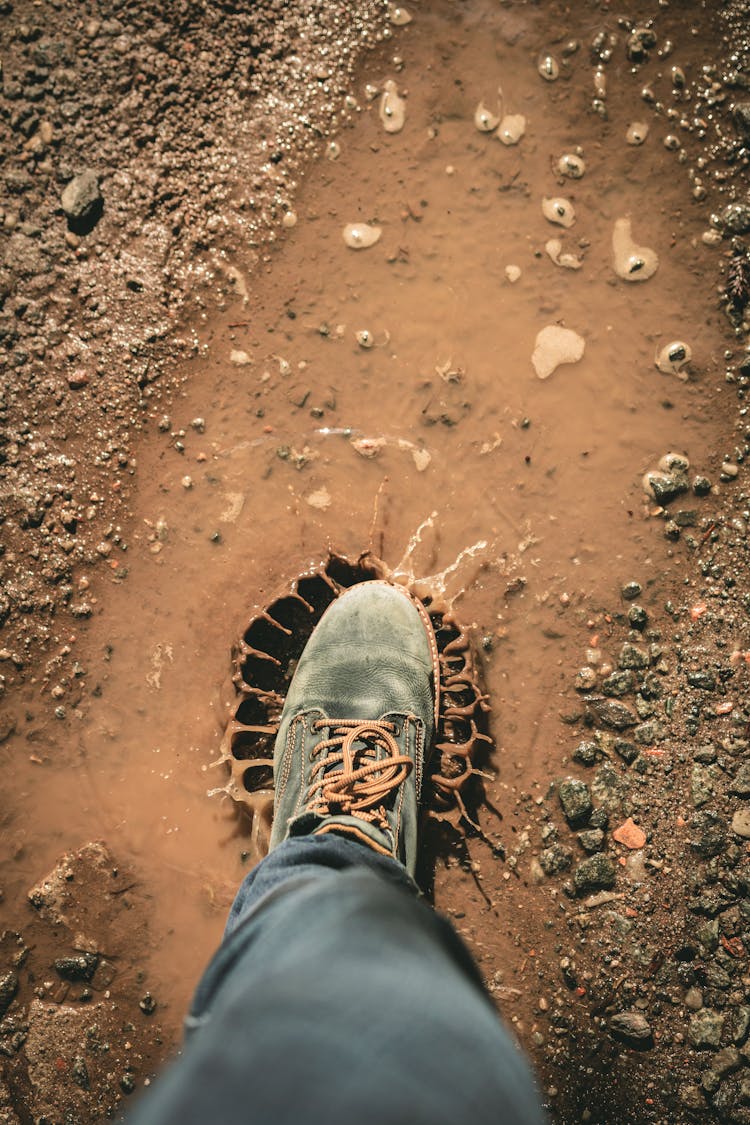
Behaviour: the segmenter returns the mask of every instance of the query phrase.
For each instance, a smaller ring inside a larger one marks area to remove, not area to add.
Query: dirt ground
[[[5,779],[0,814],[0,1122],[95,1121],[118,1114],[176,1048],[191,983],[217,939],[233,887],[262,844],[257,827],[207,795],[207,772],[235,703],[229,651],[254,613],[335,545],[353,557],[370,546],[398,576],[446,599],[471,630],[492,707],[494,740],[475,823],[430,831],[432,896],[473,948],[499,1007],[532,1059],[551,1119],[562,1122],[750,1122],[750,810],[748,388],[750,20],[745,3],[597,4],[411,3],[411,23],[382,3],[149,3],[18,3],[0,3],[3,257],[0,269],[0,750]],[[576,397],[562,369],[543,382],[525,374],[538,320],[581,327],[588,348]],[[630,287],[597,250],[625,211],[660,254],[658,274]],[[527,136],[489,150],[472,118],[480,98],[485,112],[526,113]],[[677,378],[653,367],[662,343],[690,338],[694,355]],[[379,121],[386,78],[406,100],[407,125],[392,135]],[[575,232],[540,217],[541,190],[575,203]],[[342,249],[341,227],[363,220],[383,228],[373,250]],[[587,163],[582,180],[552,164],[564,150]],[[582,269],[560,268],[560,252],[574,252]],[[669,449],[690,457],[656,468]],[[636,122],[645,143],[623,143]]]

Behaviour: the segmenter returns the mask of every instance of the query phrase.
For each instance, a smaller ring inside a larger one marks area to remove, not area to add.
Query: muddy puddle
[[[230,650],[252,613],[333,548],[354,557],[369,548],[408,577],[442,576],[432,584],[476,631],[497,741],[481,824],[489,840],[507,851],[524,824],[515,802],[522,792],[540,795],[560,768],[562,691],[590,642],[589,615],[633,579],[643,585],[644,604],[659,604],[676,576],[654,498],[644,493],[642,478],[670,450],[689,458],[689,472],[718,480],[724,405],[724,328],[706,302],[718,250],[702,241],[709,207],[694,200],[684,164],[663,139],[677,128],[642,99],[640,90],[677,63],[689,73],[698,49],[676,14],[655,7],[658,35],[677,44],[668,63],[657,56],[633,75],[621,50],[605,65],[592,61],[589,45],[597,30],[617,23],[593,12],[556,30],[549,13],[473,0],[457,9],[440,3],[422,6],[360,74],[351,121],[302,186],[274,251],[251,277],[243,261],[221,261],[194,279],[206,311],[182,332],[194,346],[186,395],[153,415],[152,435],[139,455],[140,489],[132,526],[111,536],[111,580],[94,579],[87,595],[94,608],[77,683],[31,697],[4,752],[12,861],[2,874],[8,913],[62,849],[98,836],[130,858],[152,897],[152,930],[160,938],[147,970],[177,1017],[223,927],[225,910],[250,859],[248,837],[229,800],[206,796],[227,777],[213,766],[232,699]],[[439,862],[435,902],[452,909],[491,974],[509,980],[525,961],[518,934],[540,931],[539,909],[482,841],[469,842],[473,871]],[[674,340],[689,344],[693,357],[679,375],[656,368],[657,354]],[[639,122],[650,126],[642,144],[627,141]],[[672,105],[671,80],[663,77],[658,95]],[[251,207],[251,184],[236,187]]]

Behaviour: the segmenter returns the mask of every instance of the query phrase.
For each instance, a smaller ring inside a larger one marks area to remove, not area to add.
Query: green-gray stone
[[[616,871],[615,864],[610,856],[604,853],[597,853],[582,861],[576,868],[573,875],[573,881],[577,891],[581,893],[603,889],[610,889],[615,885]]]
[[[730,786],[730,792],[741,797],[750,797],[750,763],[745,763],[740,766]]]
[[[587,819],[593,809],[589,788],[583,781],[573,778],[568,778],[561,782],[558,788],[558,795],[565,817],[571,825],[581,824]]]
[[[618,664],[619,668],[625,670],[640,669],[644,669],[648,667],[650,662],[648,652],[643,649],[626,641],[622,646],[618,660]]]
[[[720,1042],[725,1016],[721,1013],[709,1008],[705,1008],[691,1016],[688,1027],[688,1037],[691,1044],[698,1049],[718,1049]]]
[[[648,745],[662,740],[665,735],[664,727],[657,719],[649,719],[639,724],[633,729],[632,736],[635,741],[640,745]]]
[[[620,697],[626,695],[634,690],[636,683],[632,670],[622,670],[620,671],[615,671],[602,681],[601,689],[604,694],[611,697]]]

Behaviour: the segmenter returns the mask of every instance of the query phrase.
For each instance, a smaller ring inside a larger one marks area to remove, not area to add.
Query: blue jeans
[[[200,982],[187,1021],[184,1052],[128,1116],[129,1125],[231,1125],[256,1122],[271,1125],[540,1125],[544,1120],[526,1062],[499,1021],[470,954],[449,923],[418,898],[418,889],[400,864],[342,836],[326,835],[286,840],[245,877],[232,908],[223,941]]]

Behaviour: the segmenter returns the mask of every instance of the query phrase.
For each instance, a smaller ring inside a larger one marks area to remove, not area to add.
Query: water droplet
[[[569,153],[565,153],[560,159],[557,166],[559,173],[564,176],[573,179],[579,179],[585,174],[585,164],[582,158],[575,154]]]
[[[559,64],[553,55],[549,54],[545,54],[539,58],[537,65],[538,73],[547,81],[555,81],[559,76]]]
[[[683,89],[686,84],[686,77],[684,71],[678,66],[673,66],[671,69],[671,74],[672,84],[675,89]]]
[[[292,210],[287,210],[283,216],[282,221],[282,225],[286,228],[290,229],[297,225],[298,218],[296,213]]]
[[[509,114],[504,116],[498,128],[497,135],[501,142],[507,146],[514,145],[518,143],[525,133],[526,124],[526,120],[525,116],[518,114]]]
[[[575,218],[575,212],[573,207],[569,200],[561,197],[556,197],[550,198],[544,197],[542,203],[542,209],[544,217],[552,223],[568,228],[573,225]]]
[[[628,281],[643,281],[649,278],[656,272],[659,262],[656,253],[649,248],[638,246],[633,242],[631,232],[631,221],[629,217],[618,219],[615,224],[612,241],[615,273],[621,278]]]
[[[405,101],[399,96],[396,84],[393,80],[387,80],[384,84],[384,91],[381,99],[379,115],[385,131],[389,133],[399,132],[403,128],[405,121]]]
[[[607,79],[605,71],[601,68],[599,68],[594,72],[593,84],[595,93],[598,98],[606,99],[607,95]]]
[[[359,346],[364,349],[371,349],[374,345],[374,338],[372,333],[369,330],[365,329],[356,332],[356,339]]]
[[[660,371],[666,374],[674,374],[683,381],[687,380],[687,373],[682,371],[683,367],[691,361],[692,353],[690,346],[682,341],[673,341],[661,348],[655,358],[655,364]]]
[[[628,144],[636,146],[643,144],[649,132],[649,124],[641,122],[634,122],[628,128],[626,135],[626,140]]]
[[[532,363],[539,379],[547,379],[560,365],[577,362],[584,356],[585,340],[573,330],[554,325],[548,325],[538,333],[532,358]]]
[[[670,151],[677,151],[680,147],[680,140],[675,134],[669,134],[663,138],[663,144],[666,149]]]
[[[365,87],[365,95],[368,101],[373,101],[378,95],[380,91],[378,87],[374,84],[368,83]]]
[[[353,249],[359,249],[368,248],[375,244],[380,239],[382,232],[382,228],[378,226],[365,223],[355,223],[345,225],[343,232],[343,238],[347,246]]]
[[[391,6],[389,9],[388,15],[391,23],[397,26],[403,26],[411,22],[413,18],[406,8]]]
[[[494,115],[481,101],[475,110],[474,119],[474,123],[477,129],[482,132],[491,132],[495,130],[499,124],[500,120],[499,116]]]
[[[326,147],[326,155],[329,160],[336,160],[340,156],[341,150],[340,145],[335,141],[330,141]]]

